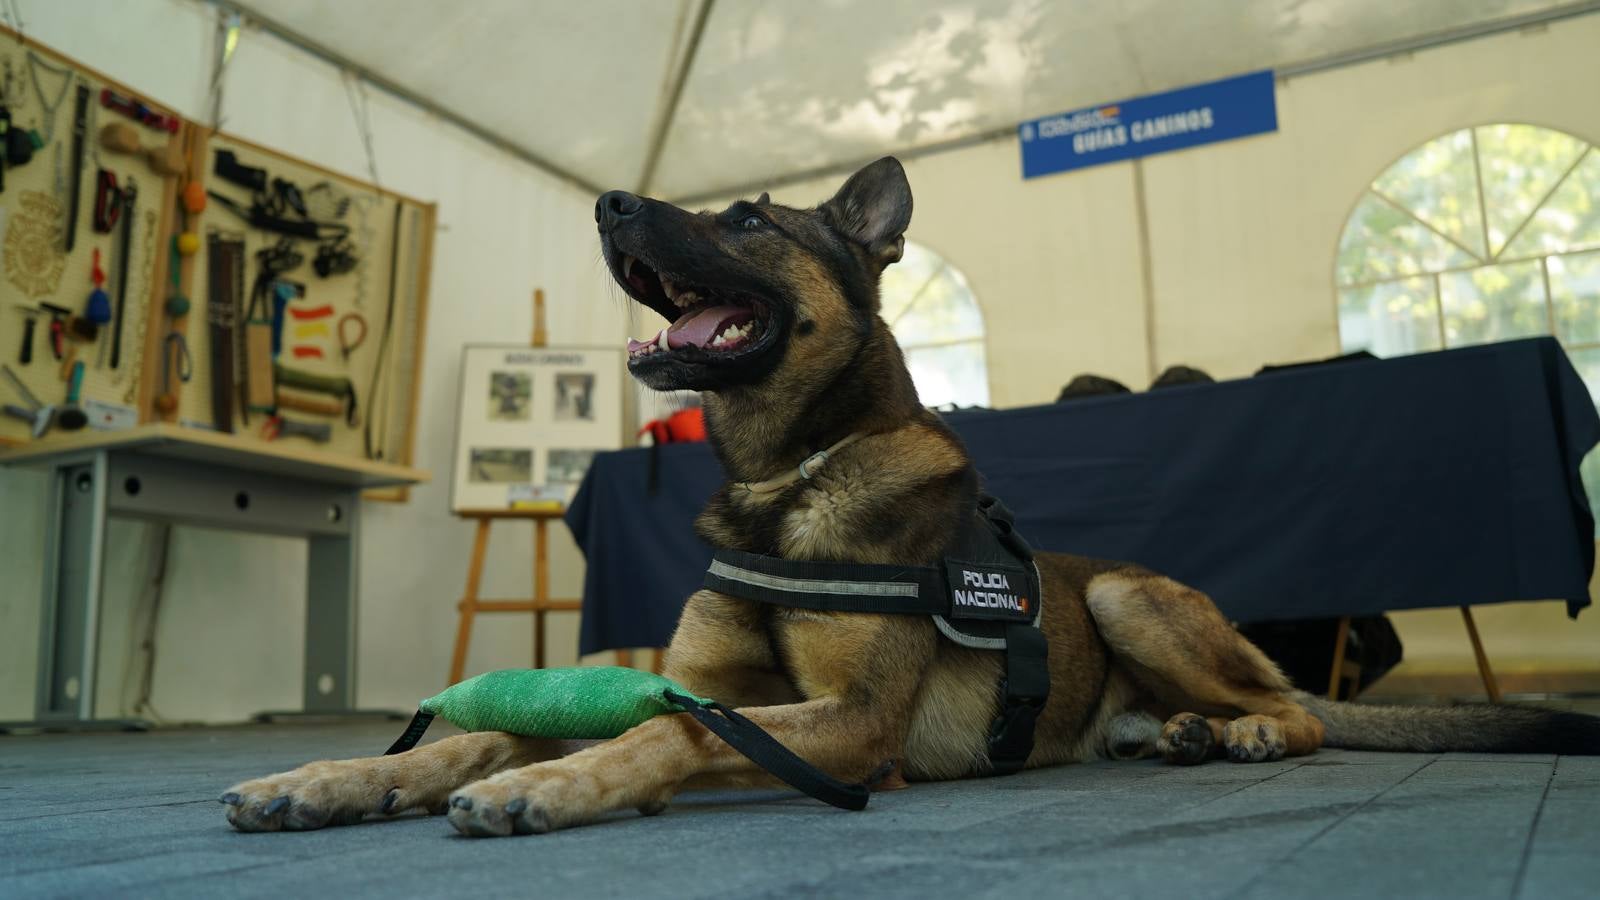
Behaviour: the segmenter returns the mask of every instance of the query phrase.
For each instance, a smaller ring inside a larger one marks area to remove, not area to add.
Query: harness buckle
[[[988,740],[988,756],[995,775],[1013,774],[1022,770],[1033,747],[1036,721],[1045,703],[1045,698],[1006,696],[1004,707],[991,724]]]
[[[805,480],[811,480],[813,470],[825,464],[829,458],[828,450],[822,450],[803,460],[799,465],[798,470],[801,478]]]

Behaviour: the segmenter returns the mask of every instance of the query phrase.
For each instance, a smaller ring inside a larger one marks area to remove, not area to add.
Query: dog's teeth
[[[625,280],[631,277],[631,270],[636,261],[635,258],[630,255],[625,255],[623,265],[624,278]]]
[[[711,341],[713,346],[721,346],[727,343],[726,335],[719,335]]]
[[[672,300],[676,301],[678,292],[673,282],[669,279],[665,277],[660,277],[660,283],[662,288],[668,298]]]
[[[667,334],[667,329],[662,329],[658,334],[656,344],[657,349],[665,351],[669,349]]]
[[[681,292],[672,298],[676,304],[681,308],[687,308],[700,299],[692,290]]]

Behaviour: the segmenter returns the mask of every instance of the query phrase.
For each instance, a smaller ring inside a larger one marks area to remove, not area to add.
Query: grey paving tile
[[[1315,897],[1509,897],[1520,867],[1524,841],[1543,797],[1551,768],[1520,762],[1499,763],[1440,759],[1433,761],[1356,808],[1252,881],[1243,897],[1279,897],[1313,885]]]
[[[1149,761],[1069,766],[1006,778],[923,785],[875,797],[866,812],[844,813],[787,792],[717,793],[685,796],[658,818],[621,814],[605,824],[537,837],[500,840],[460,839],[443,819],[423,817],[301,834],[243,835],[228,830],[214,797],[233,782],[322,758],[373,754],[399,731],[395,723],[163,731],[150,734],[0,738],[0,897],[108,894],[173,897],[515,895],[559,897],[1024,896],[1147,896],[1181,892],[1186,900],[1232,896],[1430,896],[1453,890],[1453,899],[1509,895],[1520,870],[1525,897],[1561,896],[1568,885],[1597,883],[1591,849],[1600,835],[1592,811],[1600,805],[1600,759],[1493,758],[1324,751],[1305,758],[1261,765],[1213,764],[1184,769]],[[1351,875],[1350,859],[1368,860]]]
[[[1528,841],[1517,896],[1529,898],[1594,898],[1600,891],[1600,849],[1596,839],[1600,832],[1600,757],[1563,757],[1557,763],[1535,825]]]

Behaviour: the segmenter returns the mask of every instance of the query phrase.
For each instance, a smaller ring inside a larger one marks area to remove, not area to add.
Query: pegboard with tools
[[[8,150],[0,192],[0,237],[4,250],[0,287],[0,356],[15,377],[0,380],[8,413],[0,423],[0,443],[17,443],[71,426],[117,428],[154,420],[227,433],[242,442],[271,442],[349,458],[408,464],[412,459],[435,208],[245,140],[189,123],[93,72],[34,44],[0,40],[0,102],[13,124],[0,149]],[[63,408],[84,412],[63,419]]]
[[[190,129],[177,117],[97,73],[36,45],[9,38],[0,41],[0,360],[7,376],[0,380],[0,442],[22,442],[49,432],[138,423],[151,298],[166,269],[160,248],[184,166],[183,151]]]
[[[193,309],[185,340],[194,373],[186,384],[169,370],[156,395],[157,413],[177,423],[229,431],[247,440],[290,441],[341,455],[404,464],[411,460],[434,208],[233,137],[219,134],[208,143],[203,175],[208,203],[192,224],[200,244],[190,285]]]

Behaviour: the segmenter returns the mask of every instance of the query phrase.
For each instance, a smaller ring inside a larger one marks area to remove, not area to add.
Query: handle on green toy
[[[435,717],[435,714],[419,710],[414,716],[401,736],[386,750],[384,755],[393,755],[405,752],[411,749],[416,745]]]
[[[70,375],[69,390],[66,401],[68,405],[76,405],[79,401],[85,368],[84,362],[80,360],[74,362]]]
[[[849,784],[835,779],[803,760],[764,730],[732,709],[714,701],[708,701],[703,705],[694,699],[666,690],[663,695],[736,750],[767,771],[805,794],[841,809],[859,811],[867,806],[871,794],[865,783]]]

